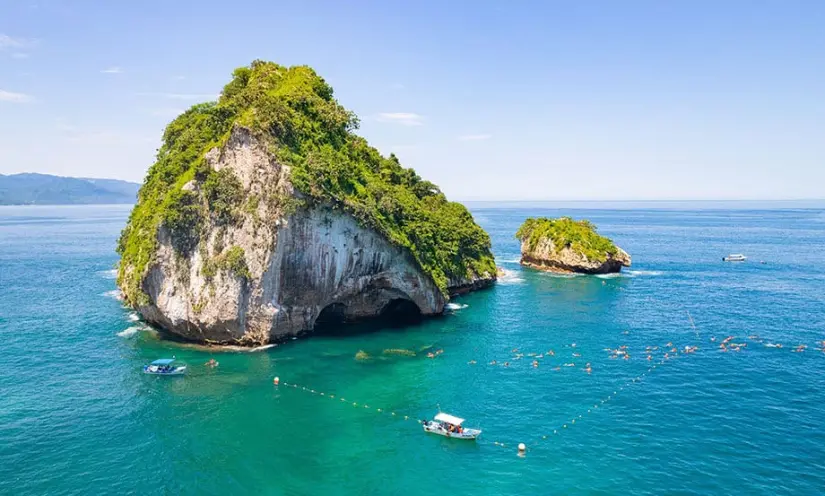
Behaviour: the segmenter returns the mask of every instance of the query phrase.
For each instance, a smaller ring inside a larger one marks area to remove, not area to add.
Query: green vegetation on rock
[[[561,250],[565,247],[569,247],[576,252],[585,256],[588,260],[600,262],[607,260],[608,255],[614,255],[618,254],[618,249],[609,238],[597,234],[595,226],[587,220],[576,221],[569,217],[562,217],[557,219],[543,218],[529,218],[521,225],[516,234],[516,238],[527,244],[528,250],[534,251],[542,239],[551,239],[556,250]]]
[[[452,281],[494,276],[496,270],[488,236],[475,222],[465,206],[448,201],[438,187],[418,176],[412,169],[402,167],[395,155],[384,157],[353,132],[358,126],[358,118],[335,101],[332,88],[308,66],[285,67],[271,62],[255,61],[250,66],[236,69],[217,102],[195,105],[167,125],[156,162],[149,170],[128,223],[117,244],[121,259],[117,280],[128,303],[135,305],[147,302],[140,283],[156,252],[158,227],[167,227],[175,250],[189,254],[198,243],[205,224],[228,225],[238,221],[260,200],[245,199],[242,187],[230,170],[212,171],[204,159],[207,152],[226,143],[234,125],[248,127],[268,148],[277,160],[292,167],[292,183],[306,200],[284,199],[284,209],[287,213],[304,205],[320,204],[348,212],[366,227],[377,230],[395,245],[405,248],[445,294]]]

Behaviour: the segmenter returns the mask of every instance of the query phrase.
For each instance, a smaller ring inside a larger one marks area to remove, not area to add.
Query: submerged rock
[[[400,165],[395,157],[384,158],[351,131],[358,121],[332,98],[332,89],[308,67],[285,68],[268,62],[254,62],[251,67],[238,69],[217,104],[197,105],[168,125],[157,162],[150,170],[117,248],[121,256],[117,279],[126,301],[147,321],[192,341],[231,344],[260,345],[312,330],[319,324],[349,322],[380,316],[433,315],[442,313],[451,295],[488,286],[497,277],[488,235],[476,224],[465,207],[447,201],[438,188]]]
[[[631,256],[616,245],[608,238],[598,235],[594,226],[587,220],[575,221],[567,216],[558,219],[538,218],[528,218],[519,229],[515,237],[521,241],[521,264],[536,269],[555,272],[570,273],[603,274],[620,272],[621,268],[631,266]]]

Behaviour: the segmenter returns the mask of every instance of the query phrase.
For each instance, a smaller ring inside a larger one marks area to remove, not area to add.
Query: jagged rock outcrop
[[[594,226],[587,221],[575,221],[566,217],[558,219],[527,219],[515,236],[521,241],[521,264],[533,268],[552,272],[598,274],[615,273],[631,265],[631,258],[629,254],[613,244],[611,240],[597,234]]]
[[[447,202],[437,188],[401,166],[394,157],[384,159],[346,128],[344,133],[320,136],[326,141],[319,147],[308,137],[287,143],[274,129],[286,128],[303,118],[320,119],[339,109],[327,86],[308,68],[285,68],[269,63],[253,63],[249,72],[237,73],[216,106],[195,107],[171,124],[164,135],[165,144],[144,185],[118,247],[122,257],[117,280],[126,300],[149,322],[189,340],[227,344],[260,345],[312,330],[321,321],[351,322],[394,312],[433,315],[442,313],[451,295],[489,286],[497,277],[488,237],[473,221],[465,207]],[[296,71],[301,94],[287,98],[261,92],[258,83],[270,90],[280,84],[285,88],[289,71]],[[274,122],[246,121],[250,108],[257,117],[266,109],[279,105]],[[325,130],[333,126],[322,119],[317,127]],[[191,153],[191,146],[203,146],[203,153]],[[244,88],[234,87],[240,78]],[[199,132],[207,138],[193,138]]]

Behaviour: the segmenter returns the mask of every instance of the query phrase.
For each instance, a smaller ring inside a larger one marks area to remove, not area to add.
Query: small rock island
[[[462,204],[449,202],[437,186],[402,165],[393,154],[386,158],[354,132],[359,120],[333,98],[333,89],[308,66],[285,67],[271,62],[257,61],[236,70],[217,101],[193,106],[167,125],[155,164],[149,170],[117,246],[120,258],[117,281],[125,303],[137,310],[146,321],[191,341],[221,344],[258,345],[278,341],[311,330],[324,323],[333,325],[381,316],[403,317],[441,314],[452,295],[489,286],[497,276],[489,237]]]
[[[536,269],[554,272],[569,273],[602,274],[620,272],[621,268],[631,266],[631,257],[609,239],[598,234],[594,225],[586,220],[576,221],[569,217],[562,217],[557,219],[543,218],[528,218],[517,231],[516,236],[521,242],[521,264]]]

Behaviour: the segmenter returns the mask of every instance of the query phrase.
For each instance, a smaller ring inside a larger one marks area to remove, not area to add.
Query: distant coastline
[[[457,200],[471,209],[495,208],[500,209],[533,209],[537,208],[558,209],[631,210],[767,210],[790,209],[825,209],[825,199],[794,199],[790,200],[523,200]]]
[[[0,174],[0,205],[78,205],[101,204],[135,204],[139,184],[126,181],[111,179],[64,177],[52,175],[32,173],[20,173],[22,174],[4,175]]]

